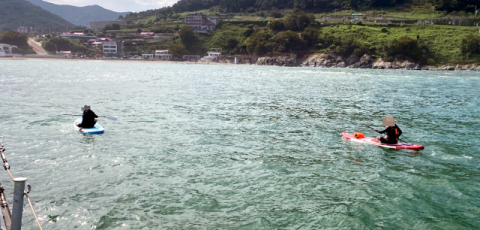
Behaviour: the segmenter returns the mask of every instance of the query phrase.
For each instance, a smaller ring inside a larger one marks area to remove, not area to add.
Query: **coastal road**
[[[36,42],[34,39],[35,38],[30,37],[28,40],[28,45],[33,48],[34,51],[39,55],[48,55],[48,53],[42,48],[41,43]]]

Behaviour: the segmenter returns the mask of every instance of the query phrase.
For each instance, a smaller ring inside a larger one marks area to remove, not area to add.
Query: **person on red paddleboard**
[[[383,124],[386,128],[382,131],[379,131],[376,129],[373,130],[381,134],[387,133],[385,137],[377,137],[377,140],[382,143],[389,144],[397,144],[400,136],[402,133],[401,129],[396,125],[394,117],[387,117],[383,118]]]
[[[81,128],[80,129],[79,131],[82,131],[82,128],[93,128],[98,120],[94,119],[99,117],[90,109],[90,106],[85,105],[85,106],[81,108],[83,112],[82,117],[82,123],[76,125]]]

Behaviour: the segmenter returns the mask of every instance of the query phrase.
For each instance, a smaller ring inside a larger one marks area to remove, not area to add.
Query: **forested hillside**
[[[57,31],[66,30],[69,26],[71,29],[74,25],[61,18],[60,16],[53,14],[47,11],[24,0],[0,0],[0,31],[5,30],[16,30],[20,26],[34,27],[37,30],[43,30],[44,32],[53,31]]]
[[[211,9],[220,13],[230,13],[264,11],[288,9],[297,9],[309,12],[329,12],[337,10],[361,10],[361,11],[373,9],[413,5],[433,5],[437,11],[443,11],[450,12],[457,11],[474,12],[476,3],[480,6],[479,0],[388,0],[180,0],[171,7],[165,7],[160,9],[152,10],[136,13],[127,14],[127,18],[134,19],[142,18],[154,15],[169,15],[173,13],[187,12]]]
[[[84,26],[89,27],[89,22],[94,21],[108,21],[115,20],[119,18],[119,16],[124,16],[128,13],[121,13],[112,11],[104,8],[97,5],[93,5],[89,6],[79,7],[68,5],[60,5],[54,4],[40,0],[28,0],[29,2],[61,17],[66,20],[75,25],[80,25]]]

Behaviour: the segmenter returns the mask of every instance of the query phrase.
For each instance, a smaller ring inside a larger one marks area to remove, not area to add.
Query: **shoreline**
[[[96,62],[100,61],[115,62],[142,62],[146,63],[151,62],[163,63],[178,64],[191,64],[193,65],[198,64],[202,64],[225,65],[237,65],[232,63],[214,62],[202,62],[180,61],[167,61],[163,60],[133,59],[101,59],[79,58],[74,58],[52,57],[34,57],[22,56],[20,57],[0,57],[0,60],[36,60],[59,61],[85,61]],[[243,64],[237,64],[240,65],[245,65]]]
[[[196,62],[188,61],[173,61],[159,60],[137,59],[98,59],[80,58],[48,57],[41,57],[17,56],[15,57],[0,57],[0,60],[14,60],[18,61],[25,60],[37,60],[60,61],[89,61],[93,62],[97,61],[118,62],[145,62],[143,63],[154,62],[167,64],[210,65],[245,65],[268,66],[295,67],[300,68],[327,68],[338,69],[342,68],[357,69],[371,69],[394,70],[405,70],[428,71],[480,71],[480,67],[475,64],[465,65],[456,64],[458,65],[421,66],[415,63],[409,62],[408,61],[386,62],[380,59],[375,62],[372,62],[368,65],[361,65],[339,66],[334,64],[328,63],[319,64],[315,66],[309,64],[305,65],[311,57],[306,58],[302,58],[302,60],[285,60],[285,57],[260,57],[256,63],[239,63],[235,64],[227,61],[211,62],[206,62],[200,61]],[[282,58],[282,61],[277,62],[278,58]],[[270,59],[270,62],[265,62],[265,59]],[[376,64],[378,63],[383,63],[380,65]],[[263,64],[259,64],[260,61]]]

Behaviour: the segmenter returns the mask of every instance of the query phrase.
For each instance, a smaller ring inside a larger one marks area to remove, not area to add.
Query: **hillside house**
[[[92,39],[97,39],[97,37],[95,36],[86,35],[82,32],[76,32],[72,33],[68,32],[62,32],[64,33],[60,34],[60,37],[64,38],[77,39],[81,38]]]
[[[139,37],[146,39],[153,39],[153,38],[155,35],[155,33],[153,32],[141,32],[139,35]]]
[[[103,42],[103,51],[104,55],[115,55],[121,52],[121,43],[114,42],[110,41],[105,41],[107,42]]]
[[[208,19],[206,15],[202,13],[196,13],[192,14],[188,14],[186,17],[185,21],[185,25],[191,26],[194,28],[194,32],[210,32],[214,30],[216,25],[216,24],[209,19]]]
[[[29,27],[21,26],[17,28],[17,32],[20,33],[26,33],[24,34],[34,31],[33,27]]]

